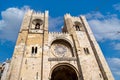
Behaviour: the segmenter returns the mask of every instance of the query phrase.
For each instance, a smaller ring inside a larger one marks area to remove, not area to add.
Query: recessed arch
[[[78,72],[76,68],[72,65],[68,63],[60,63],[54,66],[53,67],[51,70],[50,75],[50,80],[78,80]]]
[[[62,57],[65,55],[65,56],[68,56],[69,55],[70,58],[70,55],[71,55],[71,57],[74,57],[75,56],[74,49],[73,45],[71,45],[72,43],[69,41],[65,39],[58,38],[52,41],[52,42],[50,43],[50,49],[51,49],[51,51],[53,54],[54,55],[54,53],[59,53],[59,52],[62,52],[63,53],[63,52],[68,54],[57,54]],[[61,50],[64,47],[64,50]],[[57,47],[59,47],[59,49]],[[61,47],[60,47],[61,46]],[[57,48],[57,49],[56,49]],[[66,49],[66,50],[65,50]],[[60,50],[61,50],[61,51]]]
[[[72,47],[74,47],[73,43],[68,39],[66,38],[61,37],[57,37],[53,39],[50,41],[50,42],[49,46],[53,44],[52,43],[58,40],[62,40],[66,42]]]

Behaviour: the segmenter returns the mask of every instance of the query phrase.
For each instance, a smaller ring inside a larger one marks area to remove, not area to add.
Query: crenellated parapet
[[[36,16],[44,16],[44,13],[40,12],[35,12],[34,10],[33,15]]]
[[[73,43],[71,35],[67,32],[49,32],[49,37],[48,42],[50,46],[52,42],[56,40],[64,40],[68,42],[73,46]]]
[[[66,13],[68,14],[65,14],[65,19],[66,19],[70,18],[73,22],[77,21],[81,22],[80,17],[82,16],[78,17],[79,16],[75,17],[77,16],[71,16],[70,13]]]
[[[70,34],[66,32],[49,32],[49,37],[54,37],[61,38],[70,36]]]
[[[53,35],[51,34],[60,35],[68,35],[70,33],[66,32],[49,32],[49,34],[50,34]]]

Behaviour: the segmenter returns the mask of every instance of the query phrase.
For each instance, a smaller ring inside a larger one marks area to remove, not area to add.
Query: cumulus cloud
[[[120,40],[120,19],[116,16],[118,15],[112,14],[110,14],[104,15],[99,12],[93,12],[86,14],[87,20],[88,18],[88,23],[89,23],[92,30],[94,34],[98,41],[109,40]]]
[[[15,41],[17,37],[17,35],[19,31],[20,26],[23,18],[24,14],[29,7],[30,6],[25,6],[21,8],[21,9],[13,7],[9,8],[4,11],[1,12],[1,15],[2,19],[0,21],[0,39],[4,40]]]
[[[114,10],[120,11],[120,3],[116,3],[118,4],[114,4],[113,7],[116,9]]]
[[[90,12],[92,13],[87,13],[86,16],[89,20],[90,19],[94,18],[95,19],[104,18],[104,16],[99,12]]]
[[[107,61],[110,66],[111,70],[112,70],[113,74],[120,76],[120,58],[108,58]]]
[[[1,15],[2,19],[0,21],[0,39],[2,40],[15,41],[18,35],[19,30],[23,19],[25,13],[29,8],[29,6],[25,6],[21,8],[17,8],[13,7],[9,8],[4,11],[1,12]],[[58,17],[52,18],[54,17],[49,17],[49,30],[52,31],[60,31],[61,29],[62,23],[63,25],[63,21],[62,17]]]

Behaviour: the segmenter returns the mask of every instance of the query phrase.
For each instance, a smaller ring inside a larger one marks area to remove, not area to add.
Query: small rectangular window
[[[89,54],[89,49],[88,48],[84,48],[84,50],[85,54]]]

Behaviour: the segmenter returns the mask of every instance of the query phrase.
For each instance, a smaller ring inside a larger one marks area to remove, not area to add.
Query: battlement
[[[35,12],[34,10],[33,15],[36,16],[44,16],[44,13],[40,12]]]
[[[42,12],[39,11],[37,12],[31,9],[29,9],[25,14],[25,16],[31,16],[32,13],[34,16],[44,16],[45,13],[46,17],[48,15],[48,11]],[[47,15],[46,16],[46,14],[47,14]]]
[[[70,13],[66,13],[68,14],[65,14],[65,18],[72,18],[70,19],[74,22],[77,21],[81,22],[81,21],[80,17],[82,16],[77,16],[77,17],[75,16],[71,16]]]
[[[49,32],[49,35],[69,35],[69,33],[65,32]]]
[[[66,18],[71,18],[71,17],[70,13],[66,13],[64,16],[66,20]]]
[[[26,12],[24,18],[26,16],[30,16],[33,12],[33,10],[32,9],[28,9],[30,10],[26,10],[28,11]]]

